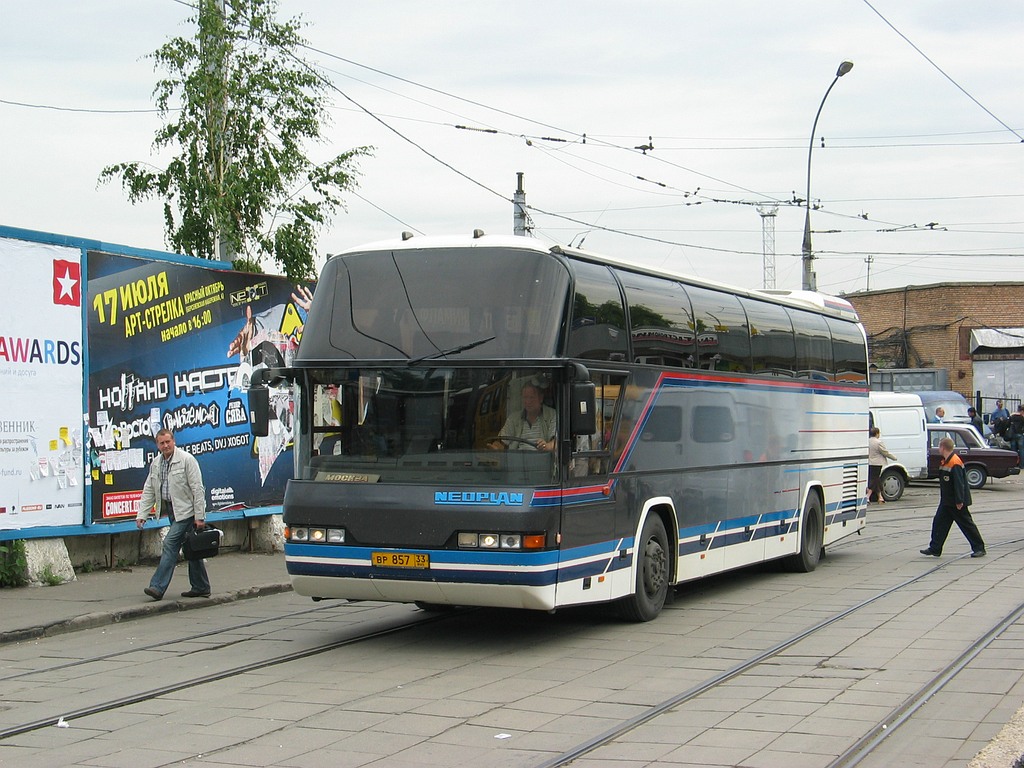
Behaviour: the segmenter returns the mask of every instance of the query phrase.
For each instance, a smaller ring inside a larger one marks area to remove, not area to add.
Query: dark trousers
[[[973,551],[977,552],[985,550],[985,545],[980,533],[966,505],[958,510],[954,504],[940,504],[933,520],[931,539],[929,547],[936,554],[940,554],[953,522],[957,524],[961,531],[967,539]]]

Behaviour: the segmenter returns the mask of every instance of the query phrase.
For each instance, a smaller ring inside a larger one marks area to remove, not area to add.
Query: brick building
[[[979,390],[986,400],[1001,396],[1020,401],[1024,391],[1024,317],[1021,300],[1024,296],[1024,282],[965,283],[940,283],[849,294],[843,296],[855,306],[868,334],[870,363],[879,368],[943,368],[949,371],[949,386],[972,401]]]

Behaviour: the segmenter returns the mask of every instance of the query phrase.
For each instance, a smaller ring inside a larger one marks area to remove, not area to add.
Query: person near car
[[[982,417],[979,415],[974,407],[968,407],[968,414],[970,419],[970,423],[975,427],[980,435],[984,435],[984,423]]]
[[[945,412],[943,407],[940,406],[935,409],[935,420],[939,423],[943,423],[945,419]]]
[[[1007,429],[1005,435],[1011,445],[1011,449],[1018,453],[1019,460],[1019,466],[1024,467],[1024,404],[1020,404],[1016,412],[1009,417]]]
[[[1003,400],[997,399],[995,408],[990,415],[990,424],[994,425],[999,421],[1005,419],[1009,419],[1011,413],[1004,406]]]
[[[887,450],[880,438],[880,428],[872,427],[869,432],[868,457],[868,501],[883,503],[885,500],[880,487],[880,480],[883,469],[890,460],[896,461],[897,457]]]
[[[954,441],[949,437],[943,437],[938,444],[942,459],[939,476],[940,500],[932,523],[931,536],[928,548],[920,550],[921,554],[937,557],[941,555],[943,547],[953,522],[957,524],[971,546],[971,558],[983,557],[986,553],[984,541],[969,511],[972,499],[963,463],[954,449]]]
[[[161,600],[171,580],[187,533],[194,528],[201,530],[205,527],[206,506],[204,485],[198,461],[189,453],[176,447],[173,433],[168,429],[160,429],[156,435],[158,453],[153,460],[142,491],[137,518],[137,527],[141,530],[149,516],[168,516],[170,524],[163,543],[160,561],[144,593],[154,600]],[[211,587],[203,559],[188,560],[190,589],[182,593],[183,597],[210,597]]]

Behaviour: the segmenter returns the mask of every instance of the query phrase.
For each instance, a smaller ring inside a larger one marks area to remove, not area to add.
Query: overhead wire
[[[862,1],[891,29],[918,53],[955,87],[1004,128],[1018,138],[1020,142],[1024,142],[1024,137],[992,112],[947,73],[902,32],[898,29],[880,12],[867,0]]]
[[[589,143],[637,154],[637,149],[607,141],[600,136],[572,131],[541,121],[456,95],[352,60],[306,44],[301,47],[320,55],[346,63],[452,99],[516,119],[525,121],[573,137],[569,139],[561,137],[530,137],[537,141],[573,142],[577,144]],[[506,202],[510,202],[509,196],[504,195],[441,158],[391,125],[379,115],[357,101],[327,78],[318,75],[325,86],[334,91],[355,107],[355,111],[364,113],[424,154],[466,180]],[[585,221],[575,217],[550,211],[534,206],[527,206],[529,210],[586,227],[603,231],[671,245],[675,247],[693,248],[717,252],[747,255],[761,255],[761,251],[751,251],[717,248],[642,235],[628,231]],[[683,165],[675,163],[652,153],[651,158],[672,167],[733,188],[741,190],[780,204],[788,204],[792,202],[762,194],[738,184],[706,174]],[[588,158],[582,161],[596,164],[616,173],[623,173],[645,183],[675,190],[684,194],[688,194],[669,185],[602,164]],[[556,155],[552,148],[533,145],[539,149],[543,149],[547,156],[558,160],[580,172],[608,183],[617,183],[588,172],[565,161]],[[426,106],[458,116],[468,122],[470,121],[457,113],[445,110],[437,105],[418,100],[404,94],[395,94]],[[523,134],[506,131],[490,125],[486,132],[513,137],[523,138]],[[390,93],[395,92],[343,73],[335,73],[372,86]],[[358,197],[406,226],[411,226],[360,196]],[[721,203],[740,204],[741,201],[726,200],[721,198],[708,198],[711,202]],[[822,213],[850,218],[864,218],[859,216],[845,215],[822,209]],[[46,109],[45,105],[29,105],[0,99],[0,103],[13,103],[20,106],[35,106]],[[109,110],[111,112],[155,112],[156,110]],[[318,70],[294,55],[294,59],[315,72]],[[464,130],[472,130],[471,126],[440,124]],[[64,111],[108,112],[108,110],[78,110],[68,109]],[[174,1],[195,8],[195,6],[180,0]],[[1012,132],[1014,131],[1000,121],[998,122]],[[616,185],[633,189],[624,184]],[[392,118],[388,119],[414,119],[412,118]],[[648,156],[648,152],[643,152],[643,156]],[[657,148],[662,152],[663,146]],[[582,160],[576,156],[574,160]],[[431,121],[417,121],[427,123]]]

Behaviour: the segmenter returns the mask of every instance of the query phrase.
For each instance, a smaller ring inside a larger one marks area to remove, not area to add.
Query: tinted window
[[[618,275],[624,289],[628,305],[634,362],[673,367],[696,367],[693,324],[688,297],[680,285],[670,280],[620,271]]]
[[[854,323],[846,322],[833,318],[826,318],[827,324],[831,330],[835,370],[835,377],[837,381],[866,384],[868,367],[865,343],[860,326]]]
[[[483,358],[542,358],[555,356],[562,327],[560,320],[568,301],[569,275],[564,265],[549,254],[525,250],[484,248],[429,248],[355,253],[331,258],[323,270],[296,359],[302,361],[351,358],[401,360],[431,356],[441,357],[457,347],[467,347],[456,354],[462,359]]]
[[[796,351],[796,361],[795,368],[798,376],[823,381],[832,380],[833,363],[831,334],[823,316],[797,309],[787,309],[792,321],[795,333]]]
[[[736,296],[700,287],[686,286],[693,309],[700,369],[733,372],[750,372],[750,341],[745,314]]]
[[[741,303],[746,311],[750,329],[751,350],[753,371],[779,376],[794,376],[795,349],[793,329],[789,316],[784,308],[778,305],[741,298]]]
[[[571,327],[567,355],[586,359],[623,361],[627,359],[628,341],[625,329],[625,314],[619,289],[607,267],[575,260],[571,262],[575,278],[575,283]]]

